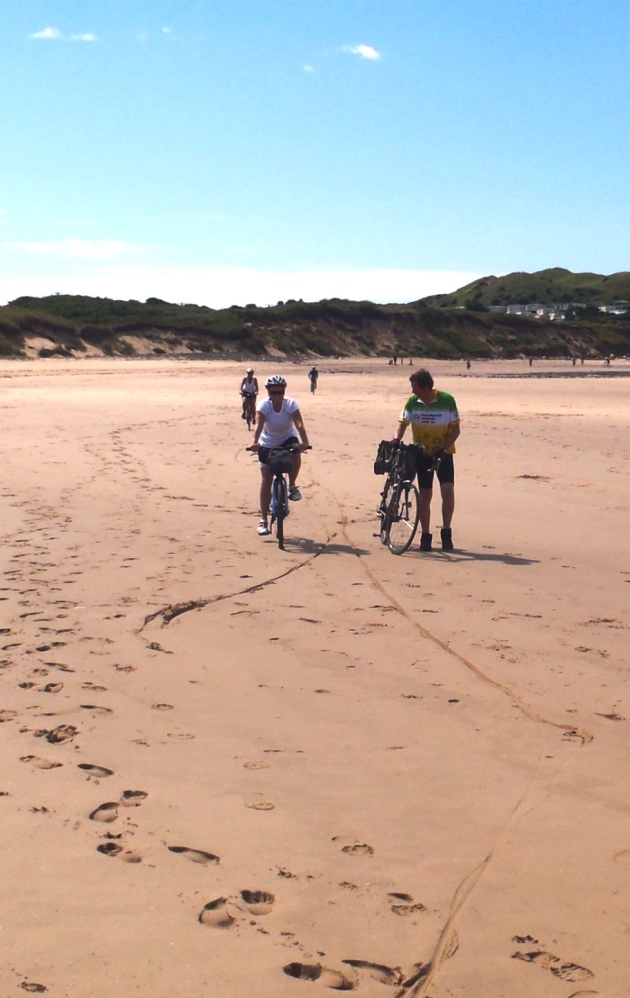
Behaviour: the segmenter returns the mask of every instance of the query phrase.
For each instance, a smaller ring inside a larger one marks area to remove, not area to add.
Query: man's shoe
[[[449,552],[453,551],[454,549],[452,538],[452,533],[451,528],[441,528],[441,538],[442,550]]]
[[[300,501],[302,498],[302,494],[297,486],[293,486],[289,491],[289,499],[292,501]]]
[[[267,523],[265,520],[260,520],[258,527],[258,533],[261,537],[267,535],[271,532]]]
[[[420,546],[420,551],[432,551],[432,533],[422,533],[421,537]]]

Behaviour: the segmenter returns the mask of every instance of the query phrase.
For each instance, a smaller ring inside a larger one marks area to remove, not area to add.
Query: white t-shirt
[[[298,436],[293,418],[294,412],[299,411],[299,405],[295,400],[284,396],[280,411],[276,412],[273,407],[273,402],[269,397],[259,402],[256,408],[257,412],[263,413],[266,418],[262,432],[259,438],[259,444],[264,447],[279,447],[289,436]]]

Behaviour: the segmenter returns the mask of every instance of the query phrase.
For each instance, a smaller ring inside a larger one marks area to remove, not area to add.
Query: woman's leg
[[[271,494],[273,475],[270,469],[265,465],[261,465],[260,507],[261,519],[267,522],[271,498]]]
[[[301,454],[300,451],[293,453],[293,460],[292,469],[289,475],[289,487],[294,488],[301,466]]]

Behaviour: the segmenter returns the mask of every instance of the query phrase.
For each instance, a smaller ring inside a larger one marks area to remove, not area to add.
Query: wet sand
[[[242,365],[172,361],[89,361],[1,362],[0,708],[3,917],[0,993],[117,998],[121,995],[289,998],[351,989],[366,997],[533,998],[626,994],[630,919],[630,834],[628,792],[628,658],[630,365],[614,362],[608,378],[601,363],[538,362],[430,363],[438,385],[455,394],[463,419],[456,463],[455,553],[392,555],[379,542],[374,512],[383,480],[371,473],[376,444],[392,435],[413,368],[376,361],[321,362],[318,394],[308,394],[307,365],[283,365],[291,394],[298,398],[315,449],[303,458],[302,502],[291,507],[285,552],[256,533],[258,472],[238,410]],[[433,535],[439,535],[439,502],[435,498]]]

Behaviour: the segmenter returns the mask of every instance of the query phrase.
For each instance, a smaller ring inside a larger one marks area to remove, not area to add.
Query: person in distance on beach
[[[259,535],[263,536],[270,533],[268,521],[273,475],[268,465],[269,449],[279,447],[289,447],[300,442],[296,434],[296,429],[304,448],[310,447],[308,437],[297,401],[285,396],[287,381],[280,375],[273,375],[264,382],[268,392],[268,397],[257,404],[257,421],[252,444],[250,450],[257,451],[261,470]],[[296,484],[301,465],[301,455],[299,451],[293,454],[293,465],[289,477],[289,499],[294,502],[303,498]]]
[[[253,407],[255,399],[258,394],[259,390],[258,382],[254,375],[254,369],[250,367],[246,370],[246,374],[241,383],[240,391],[243,401],[242,410],[242,418],[246,420],[247,412],[247,406],[249,405]],[[252,412],[255,410],[252,407]]]
[[[442,507],[442,524],[441,535],[442,551],[453,551],[451,524],[455,505],[454,488],[454,464],[455,442],[460,434],[460,419],[455,399],[448,393],[435,389],[433,378],[427,369],[419,369],[410,376],[412,394],[404,406],[393,442],[401,443],[408,425],[412,426],[413,443],[424,448],[417,456],[417,473],[420,498],[421,551],[430,551],[432,547],[432,535],[430,531],[431,507],[435,457],[441,458],[437,474],[441,489]]]

